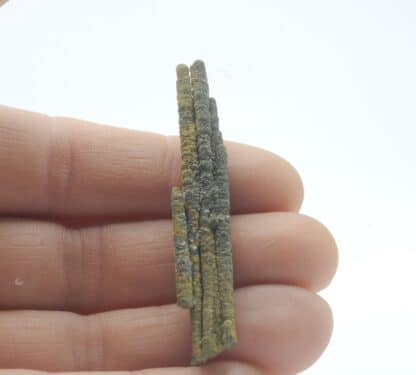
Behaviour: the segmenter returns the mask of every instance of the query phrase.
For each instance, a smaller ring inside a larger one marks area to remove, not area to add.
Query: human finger
[[[42,221],[19,219],[5,219],[0,222],[1,257],[0,268],[0,309],[43,309],[66,310],[85,313],[132,307],[166,304],[175,302],[175,280],[174,247],[172,224],[170,220],[162,220],[109,224],[83,228],[67,228],[59,224]],[[332,235],[321,223],[307,216],[294,213],[277,212],[272,213],[237,215],[232,217],[232,243],[233,247],[235,286],[278,283],[299,286],[315,291],[327,286],[335,271],[337,263],[337,248]]]
[[[134,309],[118,310],[85,316],[67,312],[26,310],[0,312],[0,368],[28,368],[52,371],[107,370],[137,370],[149,368],[187,365],[190,360],[191,349],[189,312],[174,305],[158,306]],[[220,356],[218,360],[231,360],[250,364],[273,373],[286,372],[298,372],[309,366],[317,359],[328,343],[332,328],[332,316],[328,306],[319,296],[300,288],[289,286],[266,285],[237,289],[235,296],[238,342],[235,346]]]
[[[2,182],[0,198],[0,210],[1,214],[39,215],[55,217],[97,215],[120,217],[131,215],[156,218],[169,217],[171,188],[180,184],[180,151],[178,137],[168,137],[158,134],[96,124],[68,118],[54,118],[36,113],[0,106],[0,174]],[[228,142],[229,167],[232,211],[237,213],[298,210],[303,197],[303,187],[298,173],[288,162],[270,152],[246,145]]]
[[[46,372],[35,370],[0,370],[0,375],[219,375],[271,375],[250,365],[233,361],[218,361],[218,362],[196,367],[170,367],[131,371],[100,371],[62,372]],[[272,375],[288,375],[290,374],[274,374]]]

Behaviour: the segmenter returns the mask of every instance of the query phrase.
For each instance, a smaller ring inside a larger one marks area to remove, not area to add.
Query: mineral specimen
[[[202,61],[196,60],[189,69],[184,63],[177,66],[177,96],[180,132],[182,163],[181,168],[182,190],[178,187],[172,188],[172,212],[175,242],[176,282],[177,305],[191,310],[192,346],[192,365],[200,364],[217,355],[237,342],[233,294],[233,269],[230,233],[230,209],[227,155],[218,124],[217,106],[215,100],[209,97],[209,90],[205,66]]]

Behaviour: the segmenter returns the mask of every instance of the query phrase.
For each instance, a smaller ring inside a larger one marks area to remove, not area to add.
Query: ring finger
[[[166,305],[134,309],[118,310],[85,316],[67,312],[45,311],[0,311],[0,368],[28,368],[53,371],[107,370],[135,370],[147,368],[188,365],[191,358],[189,312],[174,305]],[[332,320],[329,308],[322,299],[310,292],[291,286],[264,285],[239,289],[236,293],[236,314],[239,343],[218,358],[252,364],[268,373],[291,373],[300,371],[315,361],[327,344],[332,330]]]

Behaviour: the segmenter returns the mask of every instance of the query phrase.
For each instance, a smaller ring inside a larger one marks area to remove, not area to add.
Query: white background
[[[321,294],[332,304],[335,318],[334,334],[327,351],[306,374],[416,374],[415,346],[416,324],[415,164],[416,88],[416,1],[409,1],[186,1],[94,1],[10,0],[0,10],[0,103],[52,114],[71,116],[114,125],[177,135],[175,65],[181,62],[189,64],[198,57],[206,61],[212,94],[218,100],[221,125],[225,138],[266,148],[286,158],[299,170],[305,184],[305,200],[302,212],[318,218],[333,232],[340,249],[339,270],[332,285]]]

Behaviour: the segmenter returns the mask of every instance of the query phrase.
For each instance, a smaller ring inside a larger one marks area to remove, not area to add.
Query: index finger
[[[96,124],[76,119],[51,117],[36,113],[0,106],[0,173],[1,179],[0,214],[77,216],[100,215],[122,216],[131,215],[160,218],[170,216],[170,194],[172,186],[180,186],[180,149],[178,137],[169,137],[158,134]],[[286,161],[270,152],[246,145],[226,141],[229,163],[231,205],[233,213],[244,213],[270,211],[294,211],[300,208],[303,197],[302,183],[296,170]]]

